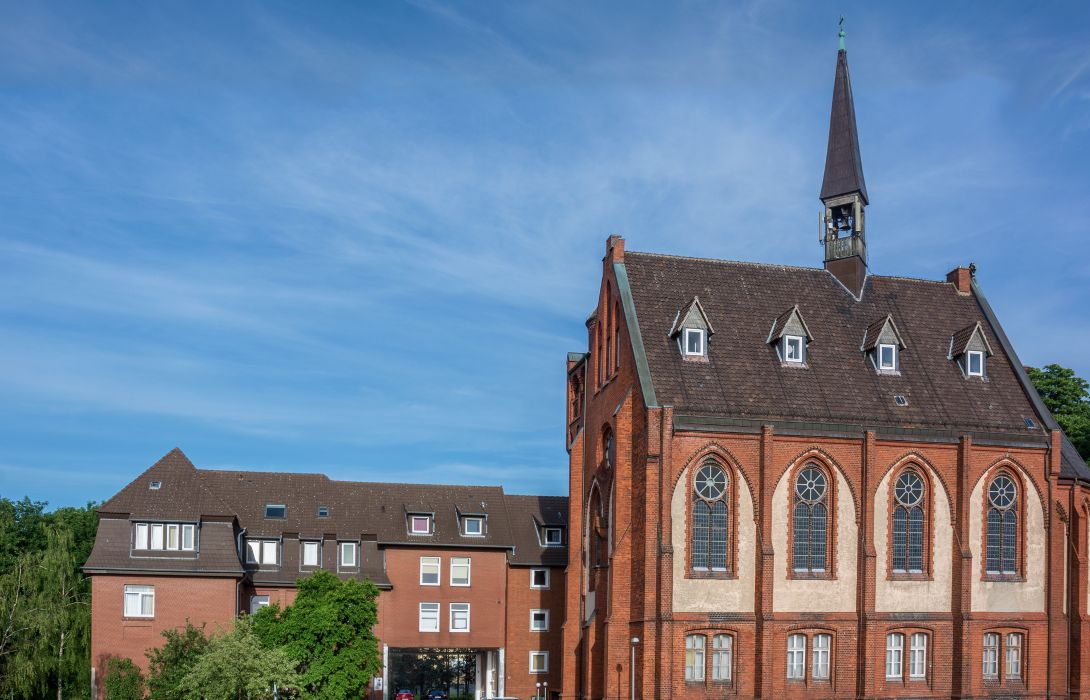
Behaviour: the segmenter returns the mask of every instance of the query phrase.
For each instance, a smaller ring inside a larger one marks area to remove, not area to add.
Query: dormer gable
[[[887,314],[884,318],[873,323],[866,329],[860,350],[867,354],[874,367],[879,373],[896,374],[900,372],[901,364],[901,352],[906,346],[891,314]]]
[[[788,366],[796,366],[805,367],[808,360],[808,345],[813,338],[797,304],[776,318],[773,322],[766,342],[774,346],[781,363]]]
[[[987,378],[986,366],[988,358],[994,353],[979,321],[974,324],[955,332],[951,337],[948,358],[956,362],[966,378],[976,377]]]
[[[690,358],[707,357],[708,338],[715,332],[698,297],[695,297],[677,313],[669,333],[669,337],[676,339],[680,351],[683,357]]]

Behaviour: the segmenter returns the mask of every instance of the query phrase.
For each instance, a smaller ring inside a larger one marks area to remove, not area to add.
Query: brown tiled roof
[[[657,403],[675,407],[674,413],[772,420],[971,430],[1020,434],[1041,439],[1042,431],[1026,429],[1024,418],[1037,415],[1008,357],[997,354],[989,363],[988,381],[967,381],[948,355],[951,334],[979,322],[992,347],[999,346],[975,296],[959,294],[951,283],[869,275],[859,302],[825,270],[625,252],[625,265]],[[709,340],[707,363],[684,362],[667,335],[678,309],[698,294],[711,321],[733,331]],[[784,368],[767,342],[768,322],[796,304],[816,338],[808,346],[808,369]],[[906,347],[900,354],[900,375],[879,375],[859,347],[867,328],[882,324],[892,314]],[[905,395],[908,406],[896,406],[893,395]]]
[[[511,530],[515,546],[511,561],[515,565],[527,565],[562,566],[566,565],[568,556],[567,547],[547,547],[542,544],[539,528],[543,525],[556,525],[564,527],[564,538],[568,536],[567,522],[568,518],[568,501],[567,497],[508,495],[506,501],[511,523]]]
[[[952,335],[951,344],[950,356],[955,358],[965,353],[969,344],[977,330],[979,323],[974,324],[958,331]],[[991,348],[985,337],[985,344],[988,350],[988,354],[994,354],[991,350]]]
[[[163,519],[188,519],[195,513],[207,516],[235,516],[235,510],[210,490],[194,466],[179,448],[174,448],[114,496],[99,507],[99,513],[130,514],[139,517],[154,516]],[[161,486],[153,491],[150,485],[157,480]]]

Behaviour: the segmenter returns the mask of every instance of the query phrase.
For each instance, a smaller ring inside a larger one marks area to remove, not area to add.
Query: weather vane
[[[845,38],[846,34],[844,30],[844,23],[845,19],[844,16],[840,16],[839,21],[839,31],[838,35],[839,39],[839,50],[845,50]]]

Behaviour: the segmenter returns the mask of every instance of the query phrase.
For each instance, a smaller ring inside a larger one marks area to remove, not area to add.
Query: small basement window
[[[880,344],[878,347],[878,361],[880,370],[896,370],[897,366],[897,346],[892,344]]]
[[[984,353],[980,351],[970,351],[966,353],[966,366],[968,376],[974,376],[983,377],[984,373]]]
[[[705,330],[696,328],[687,328],[683,330],[684,347],[684,354],[687,356],[703,356],[705,353]]]
[[[265,509],[265,518],[272,519],[286,519],[286,505],[282,504],[266,504]]]
[[[789,335],[784,337],[784,361],[790,363],[796,363],[800,364],[804,362],[804,339],[800,336],[793,336]]]

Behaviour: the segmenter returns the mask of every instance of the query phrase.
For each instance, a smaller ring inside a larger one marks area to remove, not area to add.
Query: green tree
[[[107,660],[103,678],[104,700],[142,700],[144,696],[144,679],[140,670],[131,659],[114,657]]]
[[[1045,404],[1084,459],[1090,458],[1090,383],[1076,375],[1074,371],[1056,364],[1050,364],[1040,369],[1031,367],[1027,368],[1029,376]]]
[[[161,633],[166,640],[164,646],[148,651],[146,655],[150,663],[147,683],[150,700],[185,700],[189,697],[180,690],[182,680],[194,666],[209,645],[209,641],[204,632],[204,626],[196,627],[187,620],[185,628],[181,630],[169,629]]]
[[[330,572],[322,570],[299,580],[297,596],[293,604],[282,611],[275,607],[266,608],[255,615],[255,629],[266,645],[282,648],[296,664],[300,675],[300,682],[307,695],[322,700],[338,700],[351,697],[365,697],[369,690],[372,677],[381,673],[381,654],[373,630],[378,618],[377,602],[378,590],[371,581],[342,580]]]
[[[282,649],[264,647],[255,634],[251,618],[243,617],[237,621],[231,631],[211,639],[206,649],[183,678],[178,688],[182,697],[210,700],[265,700],[272,698],[274,684],[283,697],[297,690],[300,684],[291,659]]]

